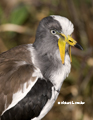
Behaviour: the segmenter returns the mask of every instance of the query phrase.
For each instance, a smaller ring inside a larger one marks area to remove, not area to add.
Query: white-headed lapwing
[[[51,109],[57,98],[63,82],[70,72],[71,66],[71,46],[74,46],[82,50],[82,48],[71,36],[72,33],[74,29],[73,25],[67,18],[55,15],[53,15],[42,19],[39,24],[36,34],[35,42],[32,44],[21,45],[11,49],[4,53],[0,54],[0,120],[41,120],[48,112]]]

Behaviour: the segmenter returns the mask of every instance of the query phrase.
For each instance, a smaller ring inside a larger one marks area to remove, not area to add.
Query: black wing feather
[[[50,99],[52,95],[52,86],[53,86],[51,82],[49,81],[44,80],[43,78],[43,80],[39,78],[35,84],[32,88],[30,92],[25,96],[25,98],[20,101],[17,105],[10,109],[1,116],[1,120],[8,120],[6,119],[11,120],[30,120],[35,117],[38,117],[40,113],[47,102],[49,98]]]

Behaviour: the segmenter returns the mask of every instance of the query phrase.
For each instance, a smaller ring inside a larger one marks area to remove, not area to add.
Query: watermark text
[[[58,102],[59,105],[64,104],[64,105],[69,104],[74,104],[72,105],[77,104],[81,104],[82,105],[86,103],[81,101],[80,102],[76,102],[70,101],[71,102],[61,101],[63,102]]]

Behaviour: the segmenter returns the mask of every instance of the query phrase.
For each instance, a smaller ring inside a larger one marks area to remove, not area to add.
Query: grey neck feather
[[[63,66],[62,63],[60,56],[59,49],[56,49],[54,52],[53,50],[50,52],[48,52],[44,54],[43,55],[41,50],[41,53],[38,49],[37,51],[34,47],[35,59],[36,68],[37,66],[41,71],[41,72],[43,75],[45,79],[49,79],[51,75],[51,73],[59,69],[61,65],[62,66]],[[66,51],[66,54],[68,54],[68,51]]]

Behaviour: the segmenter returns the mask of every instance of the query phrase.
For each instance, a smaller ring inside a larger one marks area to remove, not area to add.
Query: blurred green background
[[[75,30],[74,31],[73,35],[74,39],[78,41],[78,43],[82,45],[85,51],[81,51],[75,48],[72,48],[72,59],[73,59],[71,72],[69,76],[64,82],[62,86],[60,94],[54,106],[50,112],[42,119],[45,120],[93,120],[93,0],[0,0],[0,53],[18,45],[23,44],[33,43],[35,39],[35,35],[38,24],[41,19],[49,15],[59,15],[64,16],[71,20],[73,22]],[[82,101],[86,103],[83,105],[59,105],[57,104],[58,100],[59,102],[64,101],[69,102],[73,101],[74,102],[78,102]]]

